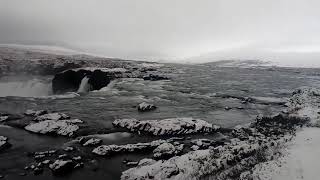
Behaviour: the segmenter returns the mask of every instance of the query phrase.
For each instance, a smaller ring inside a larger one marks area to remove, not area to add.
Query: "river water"
[[[185,65],[167,64],[160,70],[172,79],[161,81],[145,81],[141,79],[117,79],[101,90],[87,93],[81,93],[75,96],[69,94],[57,96],[51,94],[50,77],[34,77],[27,79],[17,79],[9,76],[0,80],[0,112],[22,113],[29,109],[44,109],[66,113],[73,118],[78,118],[85,121],[85,127],[80,130],[80,135],[103,134],[104,144],[121,144],[139,142],[146,142],[156,138],[141,136],[119,131],[112,126],[113,120],[118,118],[157,119],[180,117],[192,117],[202,119],[214,124],[227,128],[231,128],[237,125],[249,123],[259,115],[271,115],[283,110],[283,106],[273,102],[285,101],[294,89],[303,86],[320,86],[320,77],[315,69],[309,69],[262,67],[239,68],[235,67],[217,67],[212,64],[194,65]],[[64,177],[52,177],[49,171],[45,171],[42,175],[34,177],[33,175],[19,176],[26,164],[31,163],[32,159],[26,156],[26,152],[31,152],[58,148],[68,145],[72,139],[61,137],[51,137],[29,133],[23,130],[5,126],[0,126],[0,134],[8,137],[13,146],[4,152],[0,154],[0,174],[7,174],[7,179],[41,179],[45,177],[49,179],[66,179],[70,178],[85,179],[91,178],[100,179],[118,179],[122,171],[128,168],[122,162],[124,158],[138,160],[149,155],[133,154],[123,155],[110,158],[96,158],[99,163],[99,171],[90,171],[90,166]],[[136,105],[142,102],[149,102],[154,104],[158,107],[155,111],[143,113],[137,111]],[[253,97],[262,101],[262,103],[251,103],[243,104],[239,98],[223,98],[227,95],[238,97]],[[232,107],[227,112],[224,107]]]

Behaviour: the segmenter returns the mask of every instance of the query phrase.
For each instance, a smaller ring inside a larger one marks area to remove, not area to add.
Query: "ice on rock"
[[[221,127],[213,125],[203,120],[190,118],[169,118],[171,119],[155,120],[150,120],[140,121],[136,119],[118,119],[113,122],[113,126],[125,128],[133,132],[143,132],[150,133],[154,135],[170,135],[189,134],[196,133],[211,132],[216,131]]]

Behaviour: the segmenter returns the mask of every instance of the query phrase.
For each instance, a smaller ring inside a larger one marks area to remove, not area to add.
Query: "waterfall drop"
[[[79,93],[85,93],[90,91],[90,84],[88,83],[89,79],[86,75],[81,81],[80,85],[77,91]]]

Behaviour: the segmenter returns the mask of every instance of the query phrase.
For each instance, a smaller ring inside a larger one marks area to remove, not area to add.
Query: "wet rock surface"
[[[73,170],[74,166],[74,162],[70,160],[56,160],[55,162],[49,165],[50,168],[54,174],[62,174],[69,173]]]
[[[8,142],[8,138],[4,136],[0,136],[0,151],[6,149],[10,147],[12,145]]]

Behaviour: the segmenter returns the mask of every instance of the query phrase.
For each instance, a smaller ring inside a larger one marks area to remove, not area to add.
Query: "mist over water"
[[[52,94],[52,89],[51,82],[35,78],[31,79],[25,80],[17,80],[19,79],[11,80],[0,80],[0,97],[12,96],[27,97],[36,97],[47,96]]]

